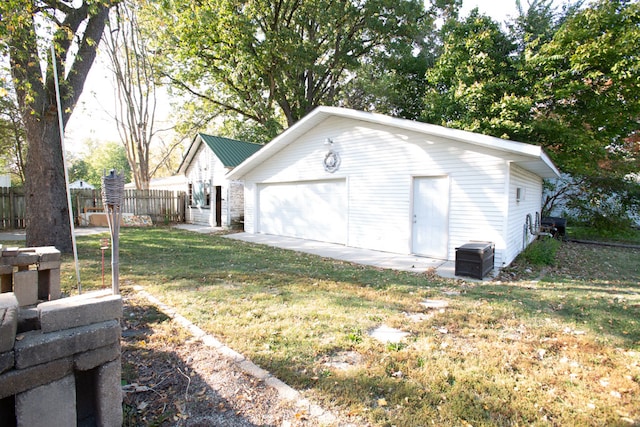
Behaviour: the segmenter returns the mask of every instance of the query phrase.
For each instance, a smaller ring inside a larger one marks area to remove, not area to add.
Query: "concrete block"
[[[76,405],[76,396],[75,379],[73,375],[68,376],[48,384],[37,387],[17,395],[15,403],[17,427],[30,427],[71,426],[75,426],[77,422]]]
[[[71,358],[66,358],[47,363],[21,370],[10,370],[0,375],[0,399],[23,392],[31,388],[46,384],[64,377],[73,372],[73,362]]]
[[[8,274],[1,274],[0,277],[0,292],[3,293],[12,292],[13,290],[13,267],[10,266]]]
[[[18,301],[13,293],[4,293],[0,295],[0,353],[4,353],[13,349],[14,344],[17,331],[18,319]]]
[[[44,263],[54,261],[61,261],[61,252],[53,246],[45,246],[36,248],[36,252],[40,258],[40,263]]]
[[[114,319],[120,319],[122,316],[122,299],[120,295],[112,295],[110,291],[100,291],[42,303],[37,306],[40,313],[40,324],[43,332],[50,332],[92,324]]]
[[[68,357],[82,352],[116,343],[120,340],[120,325],[118,320],[110,320],[110,321],[59,331],[47,333],[40,331],[33,331],[22,334],[22,339],[16,342],[14,349],[17,369],[22,369],[62,358]]]
[[[121,353],[120,341],[111,345],[99,348],[78,354],[74,357],[74,369],[80,371],[87,371],[105,363],[120,359]]]
[[[50,269],[49,282],[49,300],[55,300],[60,299],[61,295],[61,287],[60,272],[60,268],[56,269]]]
[[[113,295],[111,288],[107,289],[104,289],[86,292],[81,294],[68,297],[76,300],[80,300],[93,299],[105,297]],[[62,303],[64,301],[57,301],[53,302],[50,302],[51,305],[58,304]]]
[[[36,307],[23,307],[18,310],[18,333],[21,333],[40,329],[39,313]]]
[[[0,353],[0,374],[14,367],[14,352],[12,351],[8,351],[10,352]]]
[[[8,293],[4,293],[0,294],[0,308],[8,308],[13,307],[17,308],[19,305],[19,303],[14,293],[10,292]]]
[[[13,348],[17,332],[18,318],[18,309],[14,306],[9,308],[0,308],[0,353],[9,351]]]
[[[26,271],[18,271],[13,274],[14,282],[13,287],[13,291],[21,307],[36,304],[38,300],[38,272],[34,270],[28,270]]]
[[[53,269],[60,268],[61,264],[60,261],[54,261],[42,262],[42,261],[38,263],[37,268],[38,271]]]
[[[51,268],[53,269],[38,270],[38,298],[45,301],[58,300],[61,294],[60,277],[60,268]]]
[[[0,264],[0,275],[8,275],[12,274],[13,270],[13,266],[12,265],[4,264]]]
[[[256,365],[252,361],[246,360],[238,364],[242,371],[258,379],[262,380],[266,380],[270,375],[270,373]]]
[[[15,266],[27,266],[37,264],[39,260],[39,256],[35,253],[31,253],[27,252],[28,253],[19,253],[11,259],[11,264]]]
[[[98,368],[97,381],[97,392],[96,425],[104,427],[121,427],[123,422],[121,374],[121,362],[119,357],[118,359],[103,365]]]
[[[17,256],[18,252],[20,248],[16,246],[17,247],[6,247],[2,248],[2,252],[0,254],[1,257],[6,258],[11,258]]]
[[[281,398],[294,401],[300,398],[300,393],[282,381],[275,377],[270,377],[265,380],[265,384],[275,389]]]

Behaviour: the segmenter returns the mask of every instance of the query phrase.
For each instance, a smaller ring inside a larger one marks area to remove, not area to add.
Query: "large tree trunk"
[[[54,246],[62,252],[68,253],[72,251],[70,216],[68,208],[63,159],[57,115],[53,104],[50,111],[44,114],[43,120],[29,119],[26,124],[27,139],[29,143],[26,166],[25,198],[26,202],[26,219],[27,225],[26,246]]]
[[[102,36],[110,7],[118,0],[99,2],[72,2],[76,6],[52,0],[42,0],[41,8],[35,8],[31,2],[24,2],[25,8],[3,9],[0,5],[0,12],[4,12],[0,24],[12,26],[7,43],[12,76],[25,127],[28,148],[25,169],[26,213],[26,245],[31,246],[54,246],[63,252],[71,252],[73,248],[61,142],[53,70],[54,59],[60,82],[62,120],[63,126],[68,121],[82,91],[90,68],[96,56],[97,45]],[[50,25],[53,30],[52,42],[56,52],[55,59],[49,57],[46,51],[40,55],[36,25],[39,19],[44,19],[46,28]],[[47,62],[46,72],[44,77],[40,65],[43,60]],[[68,53],[77,49],[75,57]]]

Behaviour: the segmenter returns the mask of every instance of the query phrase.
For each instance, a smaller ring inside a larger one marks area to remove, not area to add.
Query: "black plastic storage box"
[[[467,276],[479,279],[483,279],[494,267],[494,244],[491,242],[471,242],[456,248],[455,275]]]
[[[557,238],[563,240],[566,238],[566,224],[567,220],[565,218],[555,217],[543,217],[541,221],[541,226],[549,228],[554,238]]]

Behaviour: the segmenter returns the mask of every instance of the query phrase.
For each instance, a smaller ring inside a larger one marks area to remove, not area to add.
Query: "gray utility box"
[[[479,279],[483,279],[494,267],[494,244],[491,242],[471,242],[456,248],[455,275],[467,276]]]

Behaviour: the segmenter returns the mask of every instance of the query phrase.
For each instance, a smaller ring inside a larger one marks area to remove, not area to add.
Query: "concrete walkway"
[[[404,255],[358,248],[336,244],[286,237],[261,234],[238,233],[225,235],[228,238],[302,252],[339,260],[386,269],[391,269],[419,273],[423,273],[433,268],[440,277],[454,278],[455,267],[454,262],[412,255]]]
[[[339,260],[381,268],[398,270],[419,273],[423,273],[433,268],[439,276],[447,278],[455,278],[455,262],[412,255],[406,255],[349,247],[342,245],[295,238],[262,234],[232,233],[223,236],[227,238],[302,252]],[[222,231],[223,228],[203,226],[188,224],[178,224],[176,228],[207,234]],[[475,280],[466,277],[465,280]]]

